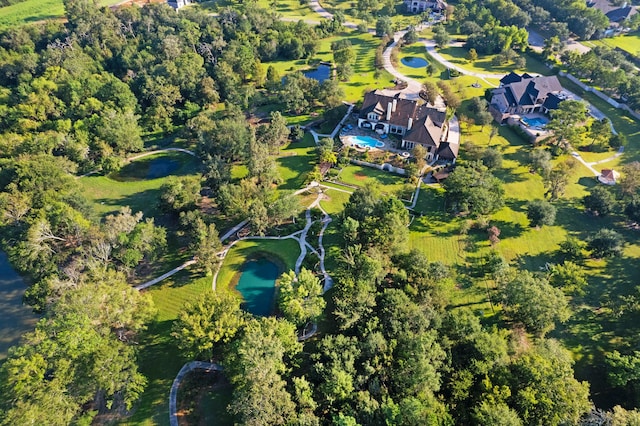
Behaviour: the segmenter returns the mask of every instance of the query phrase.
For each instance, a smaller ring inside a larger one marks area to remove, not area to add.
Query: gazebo
[[[602,183],[608,185],[615,185],[618,178],[619,179],[620,178],[620,174],[616,171],[612,169],[603,169],[600,175],[596,178]]]

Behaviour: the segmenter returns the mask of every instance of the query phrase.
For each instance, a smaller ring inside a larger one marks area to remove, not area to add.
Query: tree
[[[570,261],[566,261],[562,264],[552,266],[549,275],[549,283],[555,287],[561,288],[567,293],[580,295],[584,294],[584,289],[587,285],[586,275],[584,269],[579,265]]]
[[[105,411],[130,409],[146,386],[146,379],[138,372],[134,346],[138,333],[155,314],[152,299],[134,289],[126,282],[123,275],[111,272],[100,273],[96,271],[93,277],[82,275],[74,288],[68,289],[61,297],[51,304],[45,317],[39,321],[34,332],[25,334],[21,345],[13,349],[0,369],[0,406],[4,424],[25,424],[42,422],[46,424],[68,424],[81,417],[90,406]]]
[[[551,112],[552,117],[551,121],[547,124],[547,128],[553,131],[556,139],[559,145],[575,143],[584,130],[579,124],[587,120],[588,110],[587,104],[583,101],[571,100],[567,100],[560,103],[557,109]]]
[[[476,49],[474,48],[470,48],[466,56],[466,58],[469,62],[473,63],[478,60],[478,55]]]
[[[606,188],[602,186],[597,186],[591,189],[590,194],[583,198],[583,203],[586,209],[596,215],[603,217],[612,212],[616,204],[613,194]]]
[[[585,382],[579,382],[574,378],[573,361],[570,353],[555,340],[543,339],[531,349],[515,359],[508,367],[509,372],[508,385],[511,390],[511,395],[508,399],[509,405],[515,409],[525,425],[549,425],[578,424],[581,416],[587,412],[591,406],[589,399],[589,385]]]
[[[462,212],[468,212],[472,215],[485,215],[496,211],[502,207],[504,190],[500,181],[490,173],[486,167],[480,164],[474,164],[470,166],[457,166],[444,183],[443,186],[446,192],[445,196],[450,207]]]
[[[410,25],[407,31],[403,37],[404,41],[406,45],[410,45],[416,43],[419,39],[418,33],[416,31],[415,27],[412,25]]]
[[[531,165],[532,171],[538,172],[545,179],[550,173],[552,168],[551,159],[551,154],[547,150],[541,149],[533,149],[529,155],[529,161]]]
[[[626,206],[624,212],[629,219],[634,222],[640,222],[640,199],[634,197]]]
[[[608,118],[604,118],[601,120],[594,119],[589,128],[588,135],[592,140],[591,146],[607,143],[612,136],[611,124]]]
[[[376,22],[376,36],[379,37],[387,36],[391,37],[393,34],[393,28],[391,19],[387,16],[381,16]]]
[[[596,258],[611,257],[619,256],[622,254],[624,241],[621,235],[617,232],[613,230],[604,228],[600,230],[590,237],[588,240],[587,248],[592,251],[592,256]]]
[[[253,426],[267,425],[288,425],[295,417],[295,405],[288,391],[283,376],[287,370],[287,361],[299,352],[302,347],[297,341],[294,325],[284,320],[280,320],[271,317],[252,320],[246,324],[241,334],[229,348],[224,359],[225,373],[234,387],[233,396],[229,409],[242,424]]]
[[[162,193],[160,197],[160,205],[163,210],[177,214],[182,211],[194,209],[200,197],[200,177],[175,177],[168,180],[160,189]]]
[[[495,226],[491,226],[487,229],[488,237],[488,238],[492,246],[494,246],[498,243],[500,242],[499,236],[501,232],[501,231],[498,227],[494,225]]]
[[[637,192],[640,187],[640,162],[634,161],[623,166],[621,176],[619,183],[621,195],[625,198],[632,198],[636,196]]]
[[[322,296],[323,289],[319,279],[309,269],[303,268],[297,278],[293,270],[280,276],[278,294],[278,305],[285,318],[300,327],[304,326],[308,321],[314,321],[320,317],[325,306],[325,302]]]
[[[486,148],[482,153],[481,158],[480,158],[484,166],[491,170],[494,169],[498,169],[502,167],[503,156],[501,152],[494,148]]]
[[[505,286],[502,292],[505,313],[514,320],[520,322],[530,331],[541,336],[554,329],[556,321],[564,322],[571,316],[567,300],[562,291],[550,285],[546,279],[535,277],[528,271],[521,271],[518,275]]]
[[[418,144],[412,149],[412,154],[416,160],[417,169],[419,174],[423,169],[426,164],[426,160],[427,152],[426,148],[422,145]]]
[[[437,47],[443,48],[447,46],[450,42],[451,38],[446,29],[443,25],[437,25],[434,29],[434,34],[433,38],[436,43]]]
[[[208,360],[212,358],[214,349],[221,345],[228,344],[245,323],[244,315],[240,308],[241,299],[229,293],[219,293],[211,291],[203,292],[195,301],[185,303],[178,316],[173,326],[171,335],[178,341],[178,346],[185,355],[199,359]]]
[[[548,176],[544,178],[544,185],[547,190],[546,194],[552,201],[556,200],[562,196],[569,182],[569,178],[572,171],[575,166],[575,160],[571,159],[558,164],[550,171]]]
[[[473,417],[477,423],[486,426],[522,426],[522,421],[518,416],[518,414],[505,403],[491,403],[484,400],[480,405],[475,408],[473,413]]]
[[[574,237],[568,237],[566,240],[560,243],[560,249],[559,251],[565,261],[569,260],[576,261],[581,261],[584,257],[583,255],[584,243],[580,240]]]
[[[433,83],[429,81],[424,82],[422,87],[423,93],[424,98],[429,104],[434,105],[438,97],[439,93],[438,87]]]
[[[206,224],[200,217],[194,224],[191,234],[191,242],[190,247],[193,251],[195,260],[196,258],[199,265],[207,275],[211,274],[217,268],[220,261],[217,254],[222,250],[222,245],[220,241],[218,232],[214,223]]]
[[[532,200],[527,205],[527,217],[530,221],[530,225],[534,227],[540,227],[544,225],[550,226],[554,224],[556,216],[556,209],[552,204],[544,200]]]

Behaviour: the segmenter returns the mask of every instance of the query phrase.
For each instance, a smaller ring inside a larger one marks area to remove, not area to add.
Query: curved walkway
[[[214,363],[199,361],[192,361],[183,366],[174,380],[171,387],[169,402],[169,406],[170,426],[178,426],[177,405],[177,393],[180,385],[185,375],[194,370],[205,370],[205,372],[218,371],[223,371],[223,367],[218,364]]]

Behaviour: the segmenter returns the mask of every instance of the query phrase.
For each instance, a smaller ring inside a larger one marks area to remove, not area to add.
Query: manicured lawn
[[[595,41],[591,41],[584,43],[587,45],[594,45],[599,44],[611,47],[612,48],[617,47],[631,54],[636,56],[640,56],[640,33],[636,32],[611,38],[606,38],[599,40]]]
[[[185,302],[196,299],[201,293],[212,290],[212,277],[201,277],[192,275],[187,271],[182,271],[157,285],[146,290],[151,296],[158,311],[157,317],[142,334],[139,339],[139,363],[141,371],[148,379],[148,386],[135,407],[133,415],[123,424],[138,425],[162,425],[169,424],[169,410],[168,403],[170,387],[176,375],[184,363],[188,361],[180,356],[176,343],[176,339],[171,336],[171,329],[172,323],[177,317]]]
[[[343,210],[345,205],[348,201],[351,194],[337,190],[325,189],[325,196],[327,197],[320,202],[321,207],[330,215],[335,215]]]
[[[383,191],[389,194],[395,194],[401,191],[405,181],[405,177],[391,173],[368,167],[360,166],[352,164],[343,168],[340,173],[337,180],[351,185],[362,186],[373,183],[379,183],[382,187]]]
[[[27,0],[8,6],[0,8],[0,30],[8,27],[41,21],[49,19],[63,18],[64,12],[63,0]],[[122,0],[99,0],[100,6],[109,6],[120,2]]]
[[[515,69],[513,63],[497,66],[492,65],[492,60],[496,55],[485,55],[481,56],[473,64],[466,59],[468,53],[468,49],[461,47],[455,47],[451,46],[443,49],[438,49],[438,52],[447,60],[467,70],[480,73],[486,73],[495,74],[508,73],[511,71],[536,73],[546,75],[550,75],[550,70],[541,62],[533,56],[528,54],[523,54],[526,60],[526,67],[523,69]]]
[[[139,357],[142,373],[149,379],[149,384],[142,396],[132,416],[125,424],[144,425],[168,424],[168,397],[172,381],[183,364],[188,361],[180,356],[175,340],[171,335],[171,325],[177,317],[185,302],[193,300],[204,292],[212,290],[212,276],[202,276],[185,271],[179,273],[148,290],[158,310],[158,315],[141,337]],[[225,259],[218,277],[217,291],[226,291],[231,281],[248,256],[261,252],[278,259],[288,268],[292,269],[299,254],[299,244],[293,240],[249,240],[237,243],[230,251]]]
[[[423,81],[427,78],[426,67],[414,68],[405,65],[401,63],[402,58],[411,57],[416,57],[425,59],[430,64],[434,67],[434,76],[439,74],[438,70],[442,70],[443,68],[438,62],[434,60],[428,55],[425,46],[421,41],[410,45],[403,46],[398,53],[398,60],[396,65],[394,65],[397,70],[404,75],[410,77],[419,81]]]
[[[374,73],[375,55],[376,48],[380,43],[380,39],[368,33],[363,34],[356,31],[347,29],[343,32],[332,37],[319,40],[319,47],[312,61],[322,61],[333,62],[333,55],[331,49],[331,43],[338,40],[346,39],[351,42],[356,59],[352,65],[353,74],[348,81],[339,83],[345,92],[345,100],[351,102],[361,100],[364,92],[376,88],[392,86],[392,76],[383,70],[376,80]],[[263,64],[265,68],[273,66],[281,76],[297,71],[302,71],[313,68],[305,59],[287,61],[276,61]],[[288,118],[289,124],[295,124],[294,117]]]
[[[315,143],[311,134],[307,133],[301,141],[297,142],[293,142],[281,149],[279,158],[277,159],[278,171],[284,182],[278,188],[284,190],[296,190],[304,187],[308,172],[313,170],[317,161],[317,155],[315,151]]]
[[[607,116],[611,121],[615,129],[626,136],[628,140],[628,144],[626,145],[624,154],[615,161],[606,163],[606,167],[614,167],[620,164],[640,160],[640,122],[629,115],[624,111],[613,107],[601,99],[591,93],[585,92],[575,84],[563,77],[559,77],[561,84],[569,90],[591,103]]]
[[[531,228],[526,217],[526,205],[528,201],[543,198],[545,190],[540,176],[530,173],[526,161],[531,148],[529,144],[521,140],[507,127],[500,127],[499,135],[488,141],[489,127],[481,131],[479,125],[463,132],[463,141],[471,141],[480,146],[492,146],[500,150],[504,157],[503,168],[495,173],[504,181],[505,207],[489,218],[490,223],[501,229],[500,241],[495,247],[513,266],[539,272],[548,262],[555,263],[560,261],[556,253],[561,242],[571,235],[583,241],[599,229],[611,228],[621,233],[627,242],[622,258],[605,260],[586,259],[583,266],[588,276],[588,287],[583,297],[573,297],[571,303],[576,313],[567,324],[558,326],[552,336],[561,339],[573,353],[576,361],[576,378],[591,382],[593,396],[599,407],[611,402],[611,390],[602,373],[603,355],[614,349],[625,349],[638,333],[638,325],[630,314],[618,317],[612,307],[623,297],[636,293],[636,277],[640,275],[640,234],[624,228],[624,217],[618,213],[604,218],[589,215],[584,212],[581,200],[596,183],[589,170],[578,163],[563,197],[553,203],[557,209],[556,224],[538,229]],[[472,229],[465,235],[461,235],[460,227],[466,218],[456,217],[445,211],[443,192],[437,185],[422,187],[416,210],[424,215],[415,219],[410,228],[410,245],[426,253],[430,261],[442,261],[458,271],[457,290],[453,293],[452,306],[470,307],[488,319],[500,311],[494,281],[475,278],[471,281],[467,276],[474,261],[491,249],[486,232],[482,229]],[[633,124],[625,122],[622,116],[611,117],[633,131]],[[567,155],[553,161],[565,161]],[[461,159],[466,154],[461,149]],[[494,304],[489,304],[489,296]]]
[[[247,258],[258,253],[261,253],[274,258],[281,262],[286,270],[294,269],[296,261],[300,253],[299,244],[293,239],[286,239],[282,240],[246,240],[236,243],[229,251],[224,260],[217,278],[216,291],[230,291],[233,282]]]
[[[133,162],[123,168],[120,172],[108,176],[92,175],[78,179],[78,181],[87,199],[93,204],[96,211],[103,216],[117,211],[124,206],[130,206],[134,213],[140,211],[144,213],[145,217],[154,217],[159,214],[158,205],[160,194],[160,187],[167,181],[167,177],[144,179],[153,160],[164,159],[175,162],[176,168],[171,171],[171,176],[185,176],[197,173],[198,162],[195,158],[187,154],[176,152],[169,152],[149,156]]]

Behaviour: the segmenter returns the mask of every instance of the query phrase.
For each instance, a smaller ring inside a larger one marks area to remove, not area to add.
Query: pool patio
[[[393,148],[392,144],[396,142],[388,137],[384,138],[375,132],[367,129],[358,128],[357,126],[352,126],[352,128],[345,131],[346,127],[340,132],[340,140],[344,146],[348,146],[360,152],[363,152],[373,150],[379,150],[394,153],[406,158],[409,157],[405,154],[407,153],[411,154],[406,150]],[[368,146],[364,147],[350,141],[350,137],[355,137],[353,136],[366,137],[374,139],[380,143],[375,147],[370,147]]]

